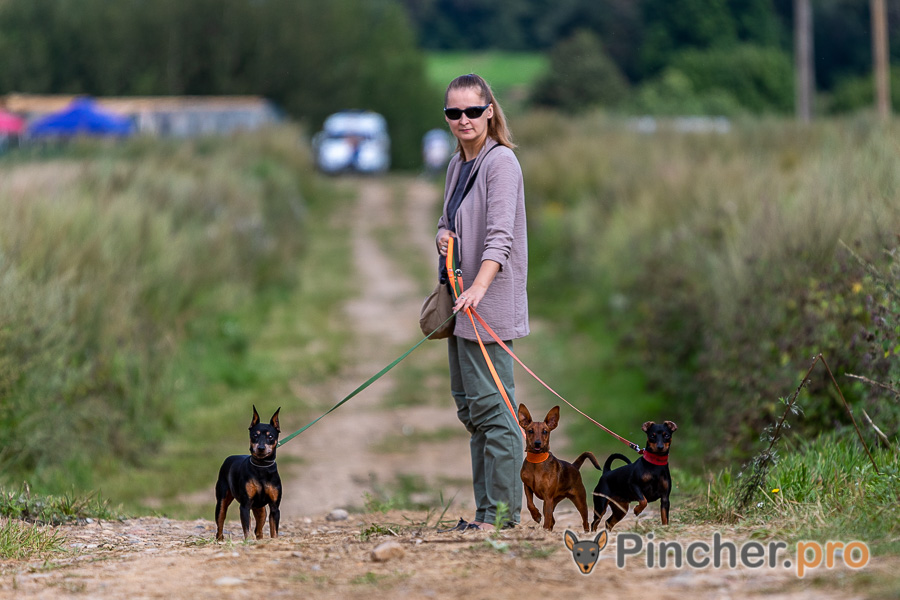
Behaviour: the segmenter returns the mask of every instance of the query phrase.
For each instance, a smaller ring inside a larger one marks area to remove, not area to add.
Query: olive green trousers
[[[457,416],[471,435],[470,448],[476,509],[475,521],[495,524],[499,503],[504,503],[509,511],[500,525],[519,522],[523,490],[520,473],[524,455],[524,442],[517,421],[505,403],[490,372],[479,344],[456,336],[450,336],[448,344],[451,390],[457,409]],[[517,411],[513,371],[513,359],[495,342],[485,346],[512,404],[513,411]],[[511,349],[513,342],[505,342]]]

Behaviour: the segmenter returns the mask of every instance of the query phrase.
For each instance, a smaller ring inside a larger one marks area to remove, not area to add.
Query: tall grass
[[[646,374],[649,385],[667,399],[666,417],[685,420],[679,435],[703,442],[706,460],[747,456],[757,435],[779,410],[777,399],[792,390],[814,354],[824,353],[849,399],[883,415],[894,436],[900,425],[885,398],[840,375],[847,371],[877,377],[886,373],[888,356],[879,356],[868,341],[874,308],[882,297],[862,268],[841,245],[841,240],[877,265],[885,266],[882,250],[895,245],[900,212],[895,196],[900,186],[900,161],[894,128],[866,121],[827,122],[807,127],[779,120],[736,122],[728,134],[683,133],[663,126],[654,134],[640,134],[631,124],[595,115],[574,121],[545,113],[514,122],[528,192],[533,310],[552,318],[557,327],[594,338],[614,332],[627,352],[621,353]],[[841,406],[829,395],[824,376],[810,382],[813,398],[800,429],[820,431],[843,421]],[[578,363],[591,370],[594,357],[582,353]],[[592,408],[597,415],[606,408],[600,400]]]
[[[895,553],[899,550],[900,518],[898,507],[900,498],[900,454],[887,450],[875,450],[874,457],[880,472],[876,471],[866,455],[851,438],[828,434],[812,438],[795,438],[781,454],[781,458],[769,475],[755,503],[739,510],[739,486],[735,485],[739,470],[727,469],[717,474],[709,483],[706,496],[689,509],[687,518],[726,523],[738,522],[744,527],[770,533],[793,541],[801,539],[859,539],[871,544],[876,553]]]
[[[267,292],[295,285],[294,262],[303,249],[306,203],[316,195],[308,159],[297,143],[300,132],[288,128],[259,135],[176,143],[136,140],[117,147],[81,142],[47,159],[27,160],[14,156],[0,164],[0,449],[0,467],[7,482],[27,477],[37,486],[60,492],[72,485],[89,486],[97,466],[138,462],[161,443],[178,414],[184,371],[176,361],[180,348],[196,337],[207,337],[235,354],[246,351],[244,335],[228,328],[228,314]]]
[[[111,520],[121,518],[121,514],[110,507],[109,501],[93,493],[86,495],[80,495],[72,491],[59,496],[51,495],[33,494],[28,485],[24,485],[17,491],[0,489],[0,516],[45,525],[57,525],[73,522],[83,521],[89,518]]]

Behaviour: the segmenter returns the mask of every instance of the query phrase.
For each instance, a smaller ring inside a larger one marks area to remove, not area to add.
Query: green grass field
[[[483,52],[432,52],[427,55],[427,72],[429,80],[442,91],[450,81],[461,74],[476,73],[484,77],[489,83],[503,106],[512,109],[519,109],[525,104],[530,86],[549,68],[549,61],[543,53],[521,53],[493,51]]]

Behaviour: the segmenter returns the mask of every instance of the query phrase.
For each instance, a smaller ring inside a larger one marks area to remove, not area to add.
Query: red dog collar
[[[549,452],[540,453],[526,452],[526,461],[530,463],[541,463],[546,461],[549,457]]]
[[[642,458],[648,462],[654,465],[661,466],[667,465],[668,461],[668,455],[656,455],[646,451],[642,453]]]

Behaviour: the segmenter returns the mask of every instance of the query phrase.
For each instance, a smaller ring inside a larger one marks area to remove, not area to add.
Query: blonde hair
[[[477,89],[486,104],[493,104],[493,117],[488,120],[488,136],[494,139],[500,144],[511,149],[516,147],[512,140],[512,135],[507,123],[505,115],[499,103],[496,99],[487,81],[477,74],[470,74],[460,76],[451,81],[445,94],[444,104],[446,107],[450,90],[463,89]],[[462,151],[461,145],[458,140],[456,151]]]

